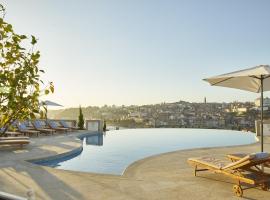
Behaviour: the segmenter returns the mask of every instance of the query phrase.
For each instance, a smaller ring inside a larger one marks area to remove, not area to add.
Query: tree
[[[79,129],[82,130],[84,129],[84,116],[83,115],[81,106],[80,105],[79,110],[78,125]]]
[[[38,68],[40,53],[39,51],[35,50],[35,46],[38,40],[34,36],[28,37],[25,35],[21,35],[14,32],[12,25],[4,21],[5,12],[5,8],[0,4],[0,27],[0,127],[4,127],[4,131],[0,133],[3,136],[13,122],[17,120],[24,120],[34,118],[38,115],[40,110],[39,97],[44,94],[46,95],[54,91],[54,87],[51,81],[46,87],[40,78],[40,74],[45,72]],[[42,85],[45,89],[40,89]],[[25,46],[30,46],[29,48],[25,48]]]

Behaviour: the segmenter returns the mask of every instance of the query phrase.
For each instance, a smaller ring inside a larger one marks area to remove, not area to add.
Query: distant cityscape
[[[100,119],[105,120],[108,126],[116,126],[130,128],[148,128],[153,127],[158,128],[163,127],[170,128],[207,128],[224,129],[243,130],[254,131],[255,124],[255,120],[259,118],[260,101],[258,98],[253,102],[243,102],[221,103],[208,103],[205,98],[203,103],[192,103],[184,101],[180,101],[172,103],[163,103],[151,105],[146,105],[138,106],[134,105],[128,106],[109,106],[105,105],[101,107],[91,106],[82,108],[85,119]],[[49,117],[56,119],[62,118],[63,119],[77,119],[78,115],[78,108],[70,108],[62,110],[54,110],[49,112]],[[264,107],[265,117],[269,119],[270,113],[270,98],[264,98]]]

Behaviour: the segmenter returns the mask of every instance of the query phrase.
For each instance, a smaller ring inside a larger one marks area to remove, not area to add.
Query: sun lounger
[[[19,132],[15,132],[7,131],[5,134],[5,136],[9,136],[14,137],[23,136],[23,133]]]
[[[198,171],[211,171],[218,174],[222,174],[228,176],[233,179],[237,181],[237,184],[233,186],[233,190],[236,195],[240,197],[243,195],[243,190],[255,187],[260,187],[264,190],[268,190],[268,183],[270,180],[270,175],[262,171],[259,167],[262,164],[266,163],[270,161],[270,155],[267,153],[259,153],[255,154],[249,154],[235,162],[231,162],[226,160],[222,160],[211,157],[206,157],[192,158],[188,159],[188,163],[194,167],[194,175],[196,176]],[[250,187],[243,188],[243,183],[249,185]]]
[[[70,126],[63,120],[62,120],[58,122],[60,123],[60,125],[65,128],[67,128],[71,130],[77,130],[80,128],[76,127]]]
[[[0,137],[0,145],[20,145],[20,147],[24,147],[22,146],[30,143],[30,141],[28,137]]]
[[[228,154],[227,157],[233,162],[237,161],[250,154],[244,153],[237,153],[235,154]],[[262,165],[265,167],[266,167],[270,168],[270,161],[268,162],[266,162]]]
[[[45,128],[41,123],[39,120],[34,120],[33,122],[32,120],[33,127],[37,130],[43,133],[47,134],[51,134],[51,135],[57,131],[54,130],[49,128]]]
[[[19,132],[11,131],[6,131],[4,135],[7,136],[22,136],[23,134]],[[0,129],[0,133],[3,133],[4,129],[3,127],[1,128]]]
[[[18,131],[24,134],[29,135],[36,135],[38,138],[40,131],[36,130],[32,130],[26,127],[27,126],[23,123],[17,123],[16,126],[17,124]]]
[[[50,128],[55,130],[58,131],[66,132],[69,131],[69,128],[59,127],[56,122],[51,120],[47,120],[47,123]]]
[[[23,136],[21,137],[0,137],[0,141],[3,140],[29,140],[29,137],[25,137]]]
[[[0,140],[0,145],[21,145],[19,146],[24,147],[22,146],[30,143],[30,141],[28,140]]]

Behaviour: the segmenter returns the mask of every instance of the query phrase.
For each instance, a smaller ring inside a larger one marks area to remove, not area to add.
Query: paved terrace
[[[259,151],[260,147],[259,143],[244,146],[215,148],[208,148],[180,151],[163,154],[143,159],[134,163],[128,167],[123,176],[108,175],[61,170],[34,165],[24,160],[51,156],[66,153],[81,147],[81,142],[75,137],[81,133],[73,133],[68,135],[48,136],[31,139],[31,144],[22,149],[14,149],[0,148],[0,188],[2,191],[24,196],[29,188],[35,191],[37,199],[69,200],[78,199],[93,199],[97,200],[102,199],[118,200],[141,199],[197,199],[203,200],[220,199],[240,199],[232,194],[232,189],[233,181],[223,176],[204,172],[199,173],[199,177],[194,177],[192,168],[187,164],[186,160],[190,157],[194,157],[206,155],[213,155],[223,158],[225,154],[239,152],[255,152]],[[252,189],[244,191],[244,199],[270,199],[270,191],[263,191],[259,189]],[[270,152],[270,138],[265,138],[265,149]]]

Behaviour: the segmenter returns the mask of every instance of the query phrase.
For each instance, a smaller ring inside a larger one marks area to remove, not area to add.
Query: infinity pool
[[[257,139],[253,133],[227,130],[199,129],[124,129],[122,130],[109,131],[105,134],[91,135],[83,138],[83,151],[78,153],[74,156],[58,160],[47,162],[41,162],[37,163],[40,164],[57,168],[78,171],[113,174],[122,174],[128,165],[129,165],[135,161],[149,156],[172,151],[195,148],[224,146],[239,145],[254,143]]]

